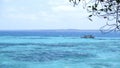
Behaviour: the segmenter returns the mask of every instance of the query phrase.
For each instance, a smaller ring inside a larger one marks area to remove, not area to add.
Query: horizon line
[[[94,30],[98,30],[99,31],[101,29],[21,29],[11,30],[13,29],[7,30],[6,29],[4,30],[5,29],[1,30],[0,31],[41,31],[50,30],[54,30],[52,31],[57,30],[74,30],[83,31],[83,30],[87,31],[88,30],[89,31]]]

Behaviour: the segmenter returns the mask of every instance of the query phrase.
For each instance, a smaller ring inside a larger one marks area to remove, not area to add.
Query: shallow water
[[[0,36],[0,68],[120,68],[120,38],[100,37],[98,37],[94,39],[82,39],[78,37],[50,37],[32,36]]]

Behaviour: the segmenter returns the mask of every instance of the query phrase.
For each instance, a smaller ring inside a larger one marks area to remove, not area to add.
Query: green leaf
[[[120,0],[116,0],[116,1],[119,5],[120,1]]]
[[[107,7],[107,5],[103,5],[106,7]]]
[[[97,11],[97,8],[93,6],[92,7],[93,12],[94,10]]]
[[[94,21],[90,18],[87,18],[91,21]]]
[[[92,17],[92,15],[89,15],[89,17]]]
[[[100,12],[97,13],[100,14]]]
[[[100,11],[103,11],[105,9],[100,9]]]
[[[108,18],[106,17],[105,15],[104,19]]]
[[[111,10],[113,9],[109,8],[108,7],[109,11],[113,11]]]
[[[100,2],[104,2],[104,0],[100,0]]]
[[[98,4],[95,4],[95,6],[96,8]]]
[[[91,8],[91,6],[87,6],[90,8]]]
[[[109,7],[112,7],[112,4],[110,4]]]

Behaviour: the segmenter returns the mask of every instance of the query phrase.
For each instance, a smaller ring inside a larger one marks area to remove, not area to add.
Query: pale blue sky
[[[80,6],[73,7],[71,2],[70,4],[69,1],[70,0],[0,0],[0,30],[31,30],[38,29],[36,30],[43,29],[98,29],[103,25],[103,21],[102,21],[99,19],[95,19],[93,22],[89,21],[87,17],[88,15],[87,11]]]

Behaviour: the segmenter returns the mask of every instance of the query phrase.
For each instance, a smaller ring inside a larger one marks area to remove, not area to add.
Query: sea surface
[[[51,30],[53,31],[48,30],[44,31],[44,30],[42,31],[0,31],[0,68],[120,68],[120,33],[118,32],[113,32],[104,34],[98,31],[93,31],[87,30],[89,31],[67,30],[68,31],[64,30],[65,31],[59,30]],[[89,35],[88,34],[93,35],[96,37],[93,39],[91,39],[79,38],[84,35]]]

